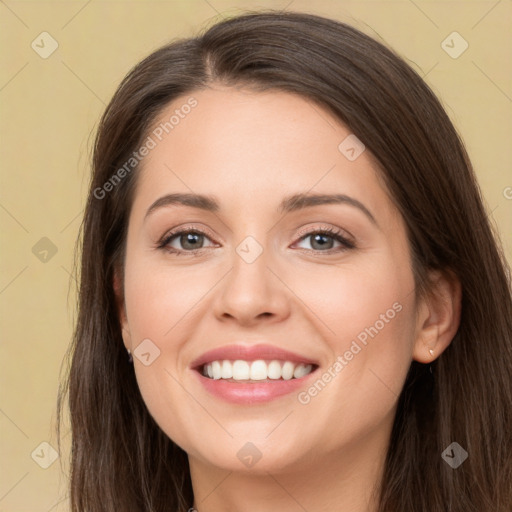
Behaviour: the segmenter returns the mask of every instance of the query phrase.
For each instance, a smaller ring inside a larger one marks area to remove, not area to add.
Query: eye
[[[311,240],[310,244],[312,248],[308,250],[323,252],[340,252],[346,250],[355,248],[355,244],[345,237],[340,230],[333,228],[325,228],[327,229],[314,230],[302,235],[300,240]],[[342,246],[333,249],[333,243],[337,242]]]
[[[193,253],[205,248],[201,246],[205,239],[209,239],[208,235],[200,229],[183,229],[166,234],[158,244],[158,248],[179,255],[185,253]],[[177,244],[182,247],[176,247],[171,244]]]

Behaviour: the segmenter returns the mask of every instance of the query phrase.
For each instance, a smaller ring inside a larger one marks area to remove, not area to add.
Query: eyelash
[[[325,235],[336,240],[342,244],[341,248],[327,250],[323,251],[312,249],[302,249],[303,251],[310,252],[331,254],[357,248],[355,244],[342,235],[341,230],[330,227],[328,228],[318,229],[299,233],[299,241],[316,234]],[[187,251],[168,247],[168,244],[175,238],[183,234],[199,234],[210,238],[210,235],[201,229],[184,228],[183,229],[167,233],[163,236],[157,244],[157,249],[179,256],[185,254],[196,256],[200,256],[208,247]]]

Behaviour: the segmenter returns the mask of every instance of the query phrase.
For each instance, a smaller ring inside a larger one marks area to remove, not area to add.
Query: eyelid
[[[299,239],[305,236],[318,232],[326,232],[330,234],[335,235],[341,236],[345,238],[350,242],[355,243],[355,238],[352,234],[345,230],[331,225],[323,224],[315,226],[311,227],[311,226],[303,228],[298,231],[297,235]]]

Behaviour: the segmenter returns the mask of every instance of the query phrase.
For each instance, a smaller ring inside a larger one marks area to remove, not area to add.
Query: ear
[[[131,336],[128,324],[124,296],[124,288],[122,274],[116,266],[113,277],[113,287],[116,300],[116,305],[118,316],[118,318],[122,332],[123,342],[127,350],[132,350]]]
[[[454,337],[459,327],[461,312],[461,300],[462,294],[460,280],[450,271],[441,272],[436,270],[430,272],[429,278],[431,283],[431,290],[426,298],[421,299],[417,312],[416,339],[413,351],[413,359],[421,363],[429,363],[436,359],[449,345]]]

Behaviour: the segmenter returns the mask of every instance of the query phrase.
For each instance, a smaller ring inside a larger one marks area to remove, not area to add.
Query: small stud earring
[[[429,349],[429,352],[432,357],[434,354],[434,350],[433,349]]]
[[[128,356],[129,363],[132,363],[133,362],[133,358],[130,350],[128,349],[127,348]]]

